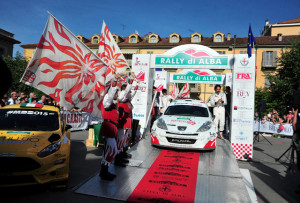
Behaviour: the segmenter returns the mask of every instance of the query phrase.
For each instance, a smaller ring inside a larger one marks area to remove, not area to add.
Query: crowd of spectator
[[[9,97],[6,93],[3,97],[0,102],[0,108],[5,106],[7,105],[18,104],[27,103],[36,104],[40,104],[54,106],[59,106],[55,100],[49,96],[47,95],[42,95],[39,99],[35,93],[33,93],[33,92],[28,95],[26,93],[22,92],[19,93],[15,92],[11,92]],[[75,111],[79,111],[77,112],[83,111],[79,108],[75,107],[73,109],[69,109],[62,107],[61,106],[61,110],[64,110],[72,112]]]
[[[57,105],[55,100],[54,100],[50,97],[47,95],[42,95],[39,99],[35,93],[30,93],[28,96],[26,93],[22,92],[18,93],[19,92],[11,92],[10,95],[6,94],[4,94],[4,95],[0,102],[0,107],[3,107],[7,105],[17,104],[28,103],[33,103],[31,104],[39,103],[45,105],[50,105],[54,106]]]
[[[289,111],[286,115],[285,113],[281,118],[279,115],[277,110],[273,109],[273,111],[268,111],[270,112],[266,115],[262,115],[262,119],[260,119],[260,117],[258,113],[256,112],[254,116],[254,120],[257,121],[262,121],[262,123],[269,122],[273,122],[275,124],[292,124],[293,122],[294,116],[292,112],[293,111]]]

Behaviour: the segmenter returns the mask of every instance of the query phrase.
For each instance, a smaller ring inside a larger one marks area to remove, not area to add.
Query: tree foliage
[[[20,80],[24,73],[28,63],[28,60],[24,57],[18,52],[16,53],[16,57],[3,57],[3,59],[7,65],[12,75],[12,84],[8,91],[8,93],[10,93],[14,91],[17,92],[24,92],[27,94],[31,93],[29,92],[34,92],[39,98],[43,93],[38,90],[26,85],[25,84],[20,82]]]
[[[261,100],[265,100],[267,109],[269,112],[272,108],[278,110],[281,115],[286,113],[293,100],[293,95],[296,90],[300,90],[300,37],[293,43],[292,47],[286,49],[286,51],[282,51],[282,55],[277,59],[278,67],[275,74],[266,76],[270,82],[270,88],[260,89],[256,90],[256,104]]]

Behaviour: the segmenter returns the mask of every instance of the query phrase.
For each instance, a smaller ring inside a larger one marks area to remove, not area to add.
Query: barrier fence
[[[285,124],[283,125],[284,129],[282,131],[280,128],[280,124],[274,124],[273,122],[269,122],[269,121],[264,123],[256,121],[254,123],[254,131],[257,132],[257,131],[265,133],[277,134],[289,136],[293,136],[293,129],[292,124]]]

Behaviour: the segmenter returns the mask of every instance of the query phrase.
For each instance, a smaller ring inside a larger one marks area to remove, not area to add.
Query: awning
[[[136,49],[121,49],[121,52],[124,54],[137,54],[138,52],[138,50]]]

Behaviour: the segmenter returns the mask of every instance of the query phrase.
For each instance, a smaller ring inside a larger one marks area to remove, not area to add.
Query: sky
[[[300,17],[300,0],[218,0],[214,1],[210,0],[151,0],[147,1],[141,0],[34,0],[0,0],[0,28],[15,34],[14,38],[24,44],[34,44],[38,42],[42,34],[48,18],[48,11],[53,15],[75,35],[80,34],[89,39],[93,34],[100,34],[103,20],[105,21],[111,32],[123,36],[127,36],[137,31],[141,37],[150,32],[156,33],[161,37],[168,37],[171,33],[176,32],[183,37],[188,37],[191,33],[196,32],[201,33],[203,37],[211,37],[214,33],[219,31],[225,34],[229,33],[233,36],[242,37],[247,37],[249,26],[250,23],[255,37],[260,36],[267,18],[271,24],[288,20]],[[14,57],[17,51],[23,54],[23,50],[18,44],[14,46]]]

